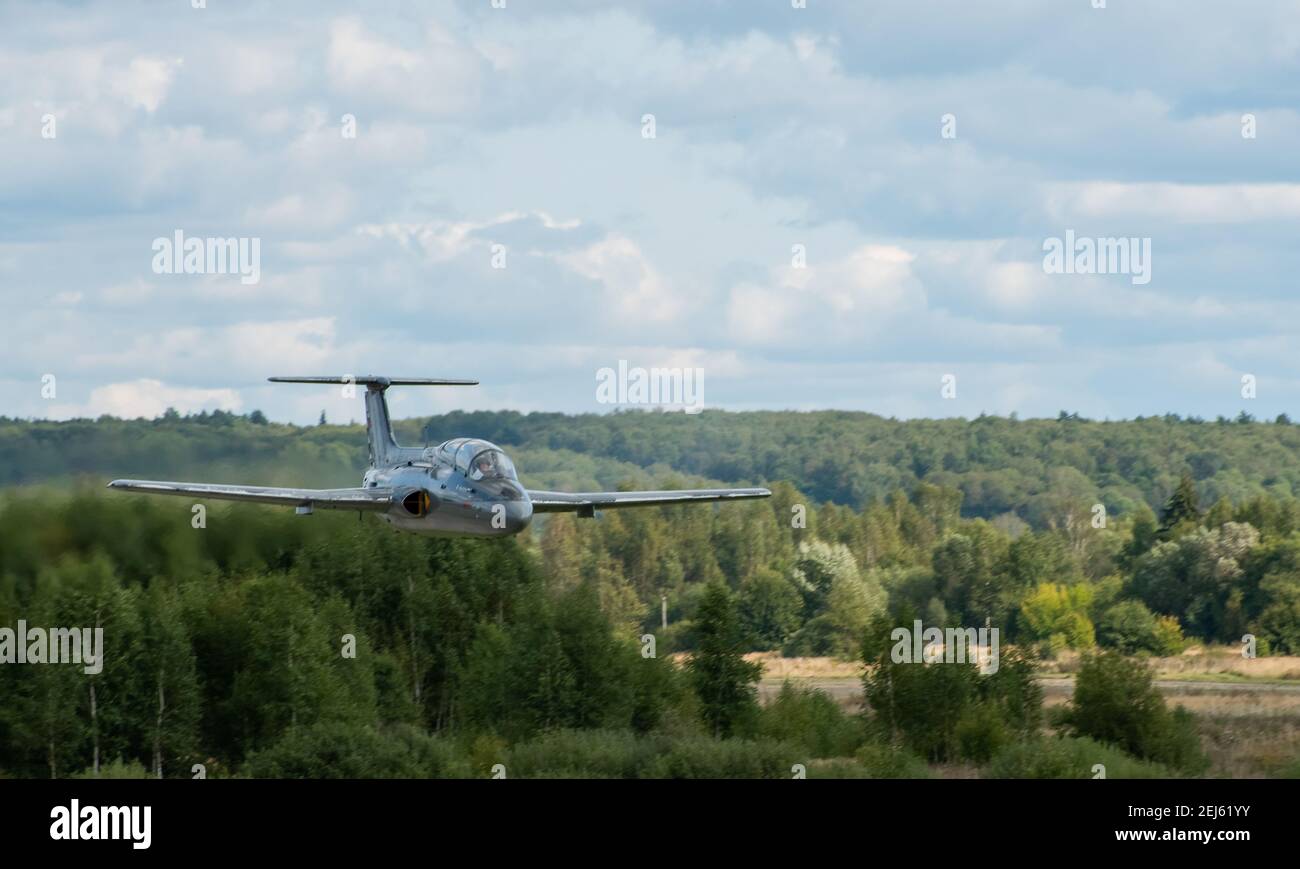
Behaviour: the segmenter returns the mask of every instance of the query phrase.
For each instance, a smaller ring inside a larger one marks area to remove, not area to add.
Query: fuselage
[[[370,468],[362,479],[364,488],[387,487],[394,491],[393,505],[381,515],[385,521],[401,530],[432,536],[459,537],[498,537],[516,534],[528,527],[534,513],[527,492],[517,479],[513,465],[503,451],[488,442],[476,439],[460,438],[429,448],[394,447],[388,450],[383,466]]]

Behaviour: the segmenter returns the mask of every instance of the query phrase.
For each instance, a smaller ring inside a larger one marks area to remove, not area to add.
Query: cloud
[[[169,375],[194,382],[260,381],[273,374],[300,371],[330,373],[337,371],[341,351],[336,340],[335,321],[331,318],[313,318],[297,321],[248,321],[220,327],[193,326],[175,329],[163,334],[139,335],[125,347],[101,350],[88,347],[70,361],[79,368],[126,372],[157,367],[152,361],[161,358],[169,360]]]
[[[545,212],[528,213],[511,211],[483,220],[438,220],[416,223],[365,224],[356,228],[357,233],[370,238],[396,240],[403,249],[418,248],[431,262],[446,262],[461,256],[475,247],[484,248],[490,247],[488,230],[532,222],[547,230],[569,231],[581,226],[581,220],[559,220]]]
[[[1100,182],[1049,185],[1046,191],[1046,206],[1048,213],[1058,220],[1093,218],[1132,221],[1139,220],[1185,223],[1229,224],[1298,219],[1300,215],[1300,184],[1291,183],[1194,185],[1165,182],[1135,183]]]
[[[469,109],[477,101],[479,55],[459,42],[455,36],[434,21],[427,22],[423,40],[413,39],[408,46],[384,40],[367,29],[358,18],[347,17],[333,21],[329,29],[328,68],[332,86],[343,94],[367,103],[379,102],[394,108],[403,108],[431,115],[451,115]]]
[[[109,76],[109,89],[116,96],[128,104],[152,113],[156,111],[162,103],[170,87],[174,73],[183,63],[182,57],[164,58],[139,56],[131,59],[125,70],[116,71]]]
[[[809,264],[778,268],[767,287],[744,281],[731,289],[727,310],[731,335],[744,344],[798,347],[810,350],[829,345],[868,341],[900,317],[926,312],[925,293],[912,271],[913,254],[894,245],[867,244],[823,266]]]
[[[231,389],[200,389],[169,386],[158,380],[141,379],[134,381],[110,384],[93,389],[86,405],[57,405],[51,408],[50,417],[60,419],[109,415],[127,419],[160,417],[169,407],[183,414],[211,410],[241,411],[242,402],[238,393]]]
[[[90,0],[70,20],[60,5],[0,8],[10,50],[0,54],[0,186],[1,364],[0,403],[10,415],[50,414],[33,378],[54,371],[73,411],[112,401],[141,408],[155,380],[187,400],[230,399],[300,422],[359,413],[324,396],[263,386],[265,375],[372,369],[482,377],[481,390],[400,399],[411,413],[459,406],[591,410],[594,368],[692,358],[708,369],[711,406],[875,408],[900,415],[999,412],[1054,415],[1061,405],[1104,416],[1172,410],[1212,417],[1240,410],[1230,372],[1247,369],[1261,378],[1258,417],[1296,408],[1300,379],[1286,349],[1300,340],[1295,144],[1300,138],[1300,84],[1290,4],[1246,4],[1231,14],[1165,0],[1063,10],[1030,0],[1008,0],[992,10],[953,0],[922,4],[780,4],[567,0],[499,8],[437,0],[362,19],[344,2],[260,5],[254,13],[160,15],[149,0]],[[250,287],[215,276],[154,276],[150,242],[181,227],[187,235],[261,238],[262,282]],[[1136,288],[1124,276],[1043,274],[1041,241],[1071,228],[1086,236],[1153,236],[1153,282]],[[960,398],[941,403],[937,377],[957,372]],[[1243,114],[1256,116],[1257,138],[1241,137]],[[941,117],[956,116],[957,138],[941,137]],[[656,137],[642,138],[642,115],[656,115]],[[58,137],[42,137],[43,115],[56,116]],[[806,250],[806,268],[791,265],[793,246]]]
[[[597,283],[601,289],[601,309],[617,322],[661,324],[675,322],[688,304],[654,268],[634,241],[619,235],[612,235],[577,252],[558,255],[558,261],[580,275]]]

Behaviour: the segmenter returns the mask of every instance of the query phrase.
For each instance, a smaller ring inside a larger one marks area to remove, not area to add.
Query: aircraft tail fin
[[[271,382],[321,384],[362,385],[366,387],[365,401],[371,466],[378,466],[388,460],[391,452],[399,448],[392,431],[385,393],[390,386],[399,385],[443,386],[470,386],[478,384],[478,380],[430,378],[402,378],[367,375],[363,376],[344,375],[340,376],[309,376],[301,377],[285,376],[268,378]]]

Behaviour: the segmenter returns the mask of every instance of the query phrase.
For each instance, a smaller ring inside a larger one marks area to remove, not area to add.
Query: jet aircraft
[[[373,512],[399,530],[440,537],[496,537],[516,534],[527,528],[536,513],[571,512],[588,519],[604,509],[765,498],[772,494],[766,488],[745,488],[567,493],[526,489],[518,479],[513,463],[502,449],[482,439],[461,437],[430,447],[405,447],[398,445],[392,432],[385,392],[394,385],[473,386],[479,381],[459,379],[313,376],[268,378],[272,382],[364,385],[370,462],[359,488],[311,489],[120,479],[108,483],[109,488],[134,492],[294,506],[298,514],[308,515],[318,508]]]

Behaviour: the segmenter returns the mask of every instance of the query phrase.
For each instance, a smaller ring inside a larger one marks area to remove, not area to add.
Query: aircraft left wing
[[[249,502],[290,506],[307,506],[325,509],[363,510],[386,510],[393,502],[393,490],[389,488],[310,489],[136,480],[115,480],[107,484],[109,488],[133,492]]]
[[[766,488],[735,488],[731,489],[705,489],[572,493],[528,490],[528,494],[535,513],[559,512],[575,512],[589,516],[597,509],[670,505],[672,504],[768,498],[772,493]]]

